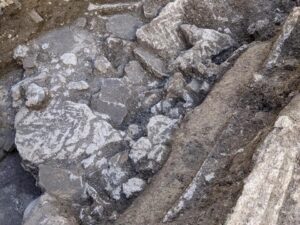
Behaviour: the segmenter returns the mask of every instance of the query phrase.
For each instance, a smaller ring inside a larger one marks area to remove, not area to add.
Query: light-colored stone
[[[78,224],[74,216],[70,213],[66,207],[60,205],[60,203],[54,198],[47,194],[45,194],[40,197],[32,202],[31,203],[27,208],[24,214],[23,225],[78,225]]]
[[[73,66],[77,65],[77,58],[75,54],[73,53],[64,53],[60,58],[64,64],[69,65],[75,65]]]
[[[146,184],[144,180],[135,177],[130,179],[125,183],[122,186],[123,193],[126,195],[126,198],[129,198],[133,196],[133,195],[138,193],[142,191],[144,188]]]
[[[35,165],[41,164],[51,160],[69,160],[78,158],[83,154],[101,154],[101,148],[108,144],[121,141],[122,137],[119,132],[112,128],[112,126],[92,113],[89,107],[85,105],[66,101],[68,102],[58,103],[52,102],[44,111],[31,111],[23,107],[17,114],[15,122],[16,132],[16,144],[19,152],[23,159]]]
[[[149,122],[147,125],[147,131],[148,137],[153,144],[161,144],[165,143],[169,141],[171,137],[171,134],[176,125],[177,121],[178,120],[168,118],[168,117],[162,115],[159,115],[151,117]]]
[[[46,93],[45,89],[39,86],[34,83],[32,83],[26,88],[25,93],[26,99],[25,105],[28,107],[34,107],[42,105],[46,99],[46,97],[47,93]]]
[[[293,180],[299,175],[294,173],[299,167],[297,160],[300,154],[300,144],[299,140],[300,130],[300,97],[298,94],[292,101],[281,113],[277,120],[273,129],[259,147],[254,168],[251,173],[246,179],[242,194],[238,200],[233,212],[229,217],[226,223],[228,225],[262,224],[267,225],[274,225],[278,224],[279,219],[283,221],[286,220],[285,224],[289,224],[290,219],[284,218],[280,218],[280,212],[284,211],[285,202],[291,190],[290,185],[294,182],[299,183],[299,179]],[[294,214],[294,222],[299,221],[299,209],[299,198],[295,198],[296,207],[290,215]]]
[[[85,81],[79,81],[77,82],[71,82],[67,84],[67,88],[70,90],[85,90],[89,89],[89,84]]]

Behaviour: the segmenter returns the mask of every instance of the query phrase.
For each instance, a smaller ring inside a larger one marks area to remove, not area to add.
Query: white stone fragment
[[[67,84],[67,88],[70,90],[85,90],[89,89],[89,84],[85,81],[79,81],[77,82],[71,82]]]
[[[141,138],[133,144],[132,148],[129,155],[130,159],[135,163],[137,163],[141,161],[141,160],[146,158],[148,153],[150,152],[152,148],[152,144],[151,144],[150,140],[144,137]]]
[[[19,45],[14,51],[13,57],[14,59],[21,58],[25,58],[27,56],[29,49],[26,45]]]
[[[77,58],[75,54],[73,53],[64,53],[60,58],[64,64],[69,65],[77,65]]]
[[[158,115],[152,117],[147,125],[147,129],[148,137],[154,145],[155,144],[160,144],[165,143],[170,139],[172,131],[175,128],[177,120],[168,118],[168,117],[162,115]]]
[[[42,104],[45,100],[46,98],[46,94],[45,89],[39,86],[34,83],[31,83],[26,89],[25,95],[27,100],[26,99],[25,105],[28,107],[38,106]]]
[[[126,196],[126,198],[129,198],[135,194],[142,191],[144,188],[146,184],[145,181],[139,178],[132,178],[127,181],[127,182],[122,185],[123,189],[123,192]]]

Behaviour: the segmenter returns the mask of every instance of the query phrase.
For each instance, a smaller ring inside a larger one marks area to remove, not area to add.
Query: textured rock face
[[[300,144],[299,140],[300,126],[300,116],[299,112],[300,106],[300,96],[296,96],[289,105],[280,115],[274,125],[273,129],[258,149],[257,153],[255,165],[251,173],[248,177],[244,186],[242,194],[237,203],[232,214],[227,221],[226,225],[255,224],[291,224],[291,220],[295,224],[299,222],[299,205],[298,190],[295,186],[295,183],[299,183],[299,174],[297,174],[299,167],[297,160],[300,153]],[[290,197],[294,200],[293,207],[286,208]],[[288,209],[292,211],[287,212]]]
[[[71,214],[67,212],[66,208],[62,207],[52,196],[45,194],[40,197],[32,202],[28,207],[25,212],[23,224],[26,225],[38,225],[36,224],[43,225],[77,225],[76,219]]]
[[[298,97],[294,98],[289,107],[278,116],[279,112],[299,90],[299,8],[295,8],[287,18],[287,12],[296,4],[288,0],[280,1],[235,0],[223,1],[200,0],[146,0],[140,1],[93,3],[87,2],[84,16],[73,23],[45,33],[15,48],[12,58],[23,67],[22,75],[0,77],[0,158],[15,145],[22,159],[24,168],[33,174],[44,194],[30,204],[24,215],[23,224],[30,225],[48,224],[85,225],[107,224],[158,225],[166,222],[175,225],[198,224],[225,224],[227,217],[236,204],[235,211],[228,220],[229,224],[246,224],[248,219],[253,223],[292,224],[298,222],[297,183],[297,162],[298,137],[297,113]],[[251,159],[257,149],[258,160],[253,170],[251,166]],[[34,11],[46,22],[47,18],[38,8]],[[273,41],[249,43],[255,40],[266,40],[278,34]],[[251,170],[242,195],[243,181]],[[263,191],[251,193],[262,185],[266,187]],[[273,178],[272,184],[261,181]],[[265,156],[272,158],[272,162],[265,160]],[[251,211],[249,206],[258,206]]]

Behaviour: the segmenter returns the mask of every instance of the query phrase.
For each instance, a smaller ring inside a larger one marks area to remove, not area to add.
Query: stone
[[[137,37],[136,36],[135,34],[137,29],[143,25],[143,23],[136,17],[134,17],[128,14],[123,14],[121,15],[116,15],[108,18],[108,20],[106,24],[106,29],[116,37],[128,40],[133,40]]]
[[[101,113],[109,115],[109,116],[114,124],[119,125],[123,122],[128,113],[128,108],[131,96],[131,92],[128,88],[125,82],[120,79],[112,78],[104,79],[102,83],[100,92],[94,95],[91,102],[91,107],[97,111]]]
[[[143,132],[140,126],[136,124],[130,124],[128,127],[127,132],[128,136],[134,140],[135,140],[141,137],[143,133]]]
[[[41,165],[39,168],[39,185],[49,194],[59,199],[75,203],[80,201],[80,199],[84,199],[85,195],[85,186],[82,177],[74,174],[74,172],[63,169],[57,168],[50,166],[45,165]]]
[[[169,0],[159,0],[161,1],[153,0],[145,0],[143,6],[143,8],[144,16],[149,19],[152,19],[158,15],[160,9],[168,3],[169,3]]]
[[[14,59],[21,59],[26,57],[28,53],[29,49],[26,45],[19,45],[14,51],[13,55]]]
[[[132,148],[129,154],[130,159],[136,164],[140,163],[141,161],[147,158],[147,154],[151,151],[152,147],[152,145],[149,139],[144,137],[143,137],[138,140],[132,145]]]
[[[94,64],[95,67],[100,74],[101,75],[112,75],[116,73],[116,71],[113,67],[109,60],[104,56],[98,56],[95,61]]]
[[[152,73],[155,77],[160,78],[166,77],[168,76],[166,66],[162,59],[161,59],[150,52],[144,49],[140,48],[135,48],[137,49],[134,49],[135,56],[136,56],[142,65],[144,65],[147,70]]]
[[[294,187],[299,185],[299,174],[296,172],[300,170],[296,159],[300,156],[299,147],[299,142],[298,137],[300,133],[300,96],[296,95],[289,105],[281,112],[272,130],[261,144],[257,150],[257,154],[254,167],[252,171],[245,181],[243,191],[237,202],[232,214],[227,219],[226,225],[247,224],[255,223],[268,224],[296,224],[299,220],[299,200],[298,195],[299,189]],[[293,198],[293,205],[289,202],[289,198]]]
[[[126,66],[124,70],[126,77],[128,80],[128,82],[134,85],[141,85],[146,84],[144,83],[148,80],[147,77],[146,72],[143,68],[138,61],[130,61]]]
[[[41,193],[40,189],[35,185],[36,181],[29,172],[27,172],[22,168],[21,163],[21,159],[15,151],[14,153],[9,154],[2,160],[0,160],[0,224],[16,225],[22,223],[23,214],[26,208],[30,203],[33,200],[38,197]]]
[[[171,77],[169,79],[166,85],[166,89],[168,93],[168,97],[178,97],[182,96],[184,89],[186,85],[186,82],[182,74],[178,72]]]
[[[193,78],[190,83],[188,83],[186,87],[187,89],[196,92],[194,93],[199,93],[201,90],[201,85],[199,81]]]
[[[168,4],[163,8],[158,17],[154,18],[150,23],[138,29],[136,34],[138,41],[148,46],[153,49],[157,50],[159,55],[164,58],[174,58],[180,50],[184,49],[185,45],[183,41],[179,36],[177,32],[179,24],[180,25],[184,17],[184,10],[183,6],[189,1],[185,0],[178,0]]]
[[[127,180],[128,180],[130,173],[127,166],[128,162],[128,153],[126,152],[120,152],[122,153],[118,153],[109,160],[106,168],[104,168],[101,172],[106,184],[105,186],[105,190],[109,192],[111,197],[116,200],[120,200],[121,196],[121,188],[123,183]]]
[[[44,20],[40,15],[35,9],[34,9],[30,11],[29,14],[29,15],[34,22],[36,23],[40,23],[44,21]]]
[[[107,4],[97,4],[89,3],[87,11],[93,11],[98,10],[96,11],[102,14],[113,14],[131,12],[137,12],[141,7],[141,3],[139,2],[128,2],[130,3],[125,3]]]
[[[27,86],[25,90],[25,94],[27,101],[26,99],[25,105],[28,107],[36,107],[40,106],[45,102],[47,95],[45,89],[39,86],[34,83],[31,83],[28,87]]]
[[[76,82],[71,82],[67,84],[67,88],[70,90],[85,90],[89,89],[89,84],[85,81],[78,81]]]
[[[146,184],[145,181],[139,178],[133,177],[135,178],[130,178],[127,182],[122,185],[122,190],[123,192],[126,196],[126,198],[130,198],[131,197],[135,194],[139,193],[139,192],[143,191],[144,188]]]
[[[113,129],[111,125],[94,114],[87,105],[67,101],[62,103],[58,103],[52,102],[44,111],[31,111],[25,108],[21,108],[17,114],[15,122],[16,132],[16,137],[15,142],[18,150],[22,158],[28,162],[36,166],[51,160],[74,160],[84,154],[96,154],[100,153],[102,148],[111,143],[121,142],[123,138],[117,130]]]
[[[64,53],[60,58],[64,64],[69,65],[75,65],[73,66],[77,65],[77,58],[75,54],[73,53]]]
[[[200,74],[204,73],[208,70],[207,65],[208,67],[207,60],[209,63],[212,59],[212,57],[217,55],[224,51],[228,50],[236,45],[235,41],[227,34],[221,33],[215,30],[211,29],[207,29],[199,28],[194,25],[183,24],[180,27],[188,43],[193,46],[191,49],[184,51],[180,54],[172,64],[170,68],[179,68],[183,71],[188,71],[194,69],[198,70]]]
[[[54,198],[47,194],[45,194],[40,197],[32,202],[26,209],[26,210],[24,214],[23,224],[26,225],[78,225],[78,224],[74,216],[70,211],[67,206],[63,206]]]
[[[299,24],[300,18],[300,7],[295,7],[287,19],[283,26],[281,34],[279,36],[275,42],[272,48],[272,50],[265,64],[265,69],[269,70],[273,69],[281,60],[287,57],[293,57],[300,58],[299,40],[297,37],[297,33],[299,33],[300,28]],[[290,49],[293,49],[293,54],[290,54]]]
[[[150,141],[154,144],[162,144],[168,142],[171,137],[171,134],[176,125],[177,121],[178,120],[168,118],[168,117],[162,115],[158,115],[150,118],[149,122],[147,125],[147,134]]]

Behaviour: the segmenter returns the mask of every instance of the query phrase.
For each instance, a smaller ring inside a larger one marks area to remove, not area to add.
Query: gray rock
[[[169,0],[144,0],[143,8],[144,16],[147,18],[152,19],[158,15],[160,9],[168,3],[169,3]]]
[[[80,90],[85,90],[89,89],[89,84],[87,82],[83,81],[79,81],[77,82],[72,82],[68,83],[67,88],[70,90],[77,90],[82,91]]]
[[[24,171],[21,165],[21,159],[17,153],[13,153],[6,156],[4,160],[0,161],[0,224],[6,225],[16,225],[21,224],[23,216],[24,211],[27,206],[30,202],[41,194],[40,190],[35,185],[35,180],[30,173]]]
[[[277,39],[272,48],[272,50],[265,64],[265,69],[269,70],[275,67],[278,63],[286,58],[291,58],[289,57],[298,58],[299,60],[300,56],[299,39],[297,35],[299,33],[300,27],[299,23],[300,19],[300,7],[295,7],[292,12],[288,17],[282,28],[282,32],[278,38]],[[292,51],[290,50],[293,49]]]
[[[152,145],[149,139],[144,137],[143,137],[139,139],[132,145],[132,148],[129,155],[130,158],[133,162],[135,164],[141,163],[143,160],[147,159],[147,156],[150,151],[151,151],[152,147]]]
[[[24,218],[23,223],[25,225],[78,225],[78,224],[74,216],[67,207],[68,206],[63,206],[54,198],[47,194],[45,194],[40,197],[32,202],[27,208],[24,214]]]
[[[165,143],[170,140],[171,134],[176,125],[177,120],[168,118],[168,117],[162,115],[159,115],[151,117],[149,122],[147,125],[147,131],[148,137],[153,144],[161,144]]]
[[[116,72],[116,71],[113,67],[109,60],[104,56],[98,56],[95,61],[94,64],[95,67],[100,74],[101,75],[109,75],[111,76],[115,74]]]
[[[195,93],[199,93],[201,90],[201,85],[199,81],[195,79],[191,79],[193,80],[186,86],[188,90],[191,90],[195,92]]]
[[[56,197],[56,198],[74,203],[79,202],[81,198],[84,199],[85,191],[85,186],[81,176],[75,174],[74,172],[67,170],[45,165],[41,165],[39,168],[39,185],[49,194]]]
[[[109,115],[109,116],[114,124],[119,125],[123,122],[128,113],[128,108],[130,103],[131,92],[128,88],[126,84],[120,79],[115,79],[109,78],[111,79],[104,79],[102,83],[100,92],[94,95],[91,101],[91,107],[95,110],[101,113]]]
[[[171,77],[170,77],[166,85],[166,89],[168,93],[168,97],[178,97],[182,96],[186,83],[184,78],[182,74],[180,73],[176,73]]]
[[[187,72],[194,69],[198,70],[200,74],[208,73],[205,71],[208,70],[209,64],[207,66],[207,61],[210,62],[211,58],[217,55],[223,51],[228,49],[236,45],[235,41],[227,34],[221,33],[215,30],[199,28],[193,25],[184,24],[179,27],[186,38],[186,39],[189,44],[193,46],[192,48],[180,54],[172,64],[170,68],[178,68],[183,71]]]
[[[155,76],[158,78],[168,77],[166,66],[164,62],[158,57],[147,50],[146,50],[142,48],[136,48],[134,51],[136,57],[137,57],[141,64],[145,66],[145,68]]]
[[[134,40],[136,36],[135,34],[137,29],[143,25],[143,23],[136,17],[134,17],[128,14],[125,14],[121,15],[116,15],[108,18],[108,21],[105,28],[115,36],[123,39],[130,40]]]
[[[134,85],[141,85],[145,84],[145,83],[148,79],[146,72],[142,67],[138,61],[130,61],[126,66],[124,70],[125,72],[126,77],[128,80],[128,82]]]
[[[128,136],[134,140],[139,138],[141,137],[143,132],[141,128],[141,127],[136,124],[130,124],[127,130],[127,132]]]

